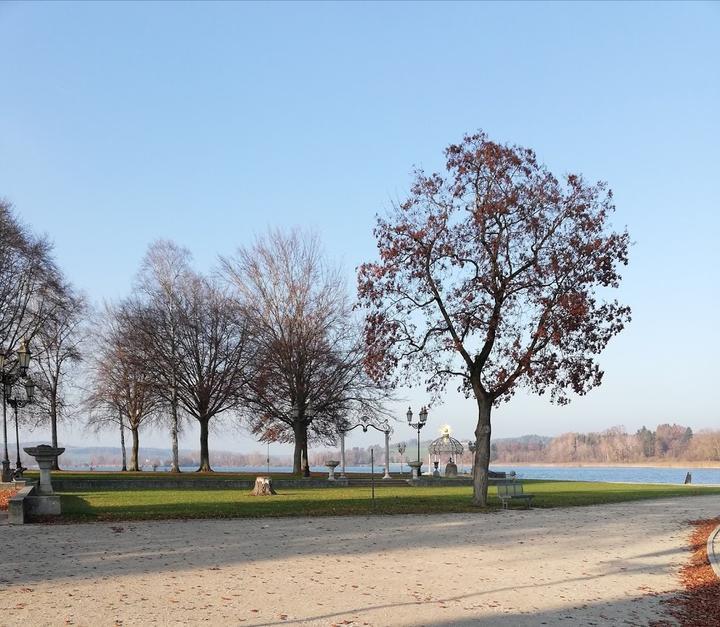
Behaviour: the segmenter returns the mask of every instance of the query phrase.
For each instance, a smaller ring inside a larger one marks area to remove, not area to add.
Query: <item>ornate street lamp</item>
[[[425,425],[427,421],[428,410],[424,405],[419,412],[419,419],[417,422],[413,422],[413,413],[411,408],[409,406],[406,416],[409,426],[417,431],[417,468],[418,476],[420,476],[420,431]]]
[[[31,352],[25,339],[22,339],[16,354],[16,362],[8,371],[6,368],[8,360],[6,350],[0,346],[0,381],[2,385],[3,403],[3,426],[4,446],[2,464],[2,482],[9,482],[12,478],[7,442],[7,405],[12,395],[14,384],[21,379],[26,377],[31,357]],[[27,400],[22,400],[22,406],[32,401],[35,385],[29,380],[30,385],[26,385]],[[18,451],[17,469],[21,469],[19,458],[19,432],[16,412],[16,440]]]
[[[21,478],[24,470],[20,457],[19,429],[18,408],[22,408],[33,402],[34,396],[35,385],[31,378],[27,378],[24,384],[26,395],[25,399],[13,396],[14,390],[12,384],[5,383],[5,393],[8,403],[13,407],[15,422],[16,448],[16,470],[14,474],[16,479]]]

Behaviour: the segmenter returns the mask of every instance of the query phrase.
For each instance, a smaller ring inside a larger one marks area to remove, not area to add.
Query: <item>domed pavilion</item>
[[[441,433],[440,437],[432,441],[428,448],[429,455],[434,466],[433,476],[440,476],[438,468],[440,461],[447,460],[444,473],[446,477],[456,477],[458,473],[455,459],[463,454],[464,448],[461,442],[451,436],[451,429],[449,425],[444,425],[441,429]]]

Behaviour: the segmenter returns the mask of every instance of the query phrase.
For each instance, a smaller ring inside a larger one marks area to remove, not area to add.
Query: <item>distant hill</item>
[[[59,460],[60,467],[78,468],[114,466],[120,467],[122,463],[122,452],[120,447],[104,446],[81,446],[65,445],[59,443],[66,448]],[[217,450],[211,450],[211,461],[213,465],[220,467],[247,466],[265,465],[267,456],[261,452],[241,453]],[[139,463],[146,466],[155,465],[162,467],[171,465],[172,453],[169,448],[141,447],[138,455]],[[191,466],[199,464],[199,451],[184,449],[180,449],[179,454],[181,466]],[[271,455],[271,461],[273,465],[288,465],[291,461],[289,456]],[[22,452],[21,457],[24,465],[34,466],[34,460]],[[22,442],[22,446],[25,447],[47,442]],[[131,450],[129,445],[126,450],[128,462]]]
[[[514,437],[502,438],[493,438],[491,443],[500,444],[516,444],[525,446],[530,445],[538,445],[547,446],[554,438],[550,436],[544,436],[532,434]]]

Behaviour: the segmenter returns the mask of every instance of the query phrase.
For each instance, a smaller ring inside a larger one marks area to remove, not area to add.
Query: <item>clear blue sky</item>
[[[591,179],[606,179],[616,194],[618,228],[627,225],[635,242],[621,295],[634,309],[634,321],[603,355],[604,387],[562,409],[522,394],[495,413],[494,433],[497,437],[533,432],[546,434],[678,421],[696,428],[720,426],[719,245],[720,3],[311,4],[0,3],[0,195],[14,203],[22,218],[54,240],[59,261],[69,277],[96,301],[125,294],[147,244],[157,237],[171,238],[192,249],[200,269],[211,269],[218,253],[228,253],[270,225],[304,225],[318,228],[331,255],[345,263],[350,279],[355,265],[374,256],[373,216],[407,191],[412,165],[439,168],[444,146],[481,127],[497,140],[530,145],[555,172],[580,171]],[[445,405],[432,411],[428,436],[448,421],[463,438],[470,435],[474,421],[473,406],[450,394]],[[416,409],[426,398],[420,389],[408,393]],[[164,445],[167,436],[157,433],[150,441]],[[75,444],[81,439],[77,430],[67,435]],[[413,434],[399,425],[398,437]],[[240,438],[234,448],[251,446]]]

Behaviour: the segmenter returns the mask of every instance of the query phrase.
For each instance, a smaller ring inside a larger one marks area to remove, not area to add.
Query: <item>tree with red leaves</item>
[[[509,399],[520,385],[540,395],[549,390],[553,402],[567,403],[569,391],[581,395],[600,384],[603,373],[594,359],[630,319],[630,309],[614,300],[600,298],[620,283],[619,266],[628,264],[629,233],[612,231],[608,220],[614,209],[612,194],[605,183],[588,184],[576,173],[557,179],[528,148],[494,143],[481,131],[446,149],[446,175],[417,172],[408,199],[393,208],[387,217],[378,217],[375,232],[381,260],[361,265],[358,277],[359,303],[366,311],[364,332],[369,354],[366,366],[376,380],[411,383],[421,380],[436,401],[450,379],[460,378],[459,390],[476,399],[478,412],[473,480],[475,505],[487,505],[492,407]]]

